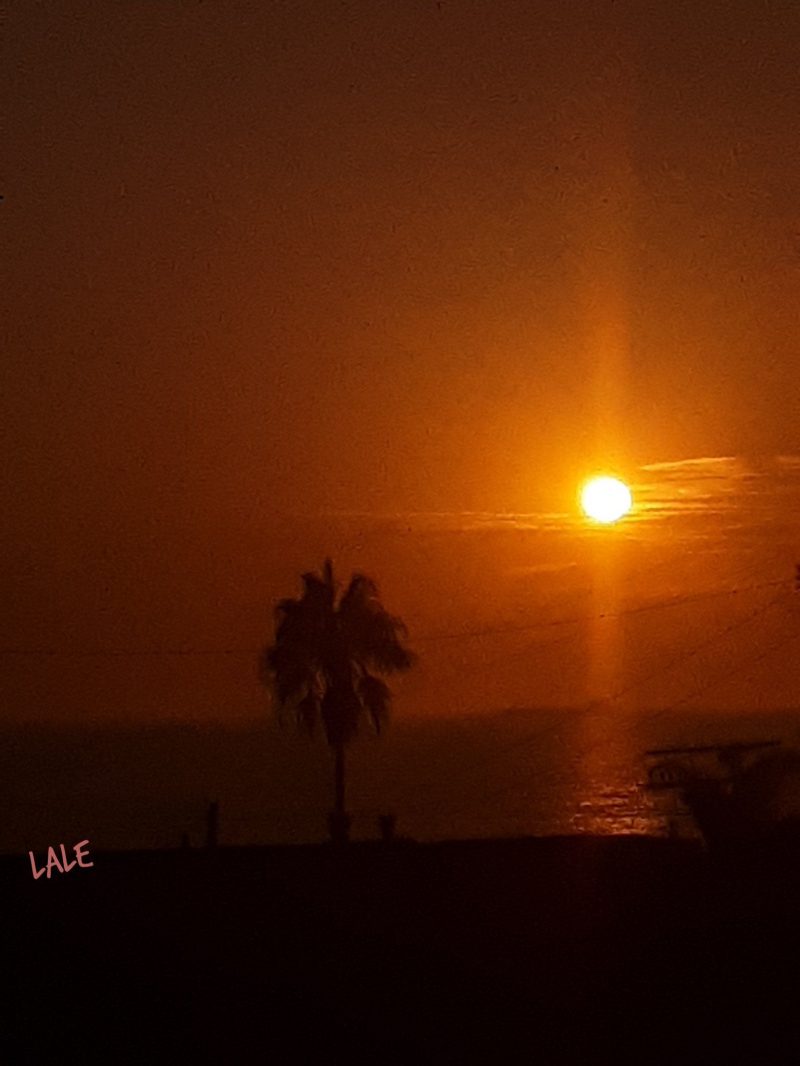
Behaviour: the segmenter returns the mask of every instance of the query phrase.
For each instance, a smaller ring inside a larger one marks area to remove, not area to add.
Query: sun
[[[584,485],[581,494],[581,505],[584,512],[590,519],[603,524],[609,524],[617,521],[629,512],[632,506],[632,496],[629,487],[617,478],[606,476],[592,478]]]

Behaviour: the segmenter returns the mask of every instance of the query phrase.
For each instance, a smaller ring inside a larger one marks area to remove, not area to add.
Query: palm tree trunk
[[[345,761],[344,746],[341,742],[334,746],[334,781],[335,787],[334,808],[329,817],[329,829],[332,841],[339,844],[347,843],[349,837],[350,819],[345,810]]]
[[[345,762],[344,745],[340,743],[334,747],[335,765],[335,797],[334,810],[337,817],[343,818],[345,814]]]

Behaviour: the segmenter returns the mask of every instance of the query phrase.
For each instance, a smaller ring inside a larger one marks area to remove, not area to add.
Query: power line
[[[589,703],[581,710],[586,711],[612,705],[635,688],[689,660],[765,614],[782,601],[789,602],[784,596],[778,595],[756,608],[745,616],[723,627],[711,636],[680,655],[676,656],[667,664],[609,696]],[[728,671],[724,676],[698,686],[670,706],[670,711],[746,672],[751,676],[754,668],[784,647],[799,639],[800,632],[794,632],[787,636],[774,641],[754,658],[748,660],[738,667]],[[485,768],[497,759],[511,752],[523,752],[533,744],[541,744],[541,736],[537,735],[497,749],[478,763],[466,768],[467,772]],[[484,805],[503,796],[518,787],[518,782],[512,782],[474,800]],[[453,809],[447,809],[448,817],[457,816],[473,805],[461,804]],[[598,748],[604,741],[597,741],[583,751],[584,757]],[[411,804],[409,809],[420,809],[418,805]],[[466,770],[462,763],[460,771]]]
[[[667,609],[697,602],[734,596],[768,588],[785,586],[792,583],[789,579],[781,579],[738,588],[719,590],[673,598],[663,601],[632,607],[616,612],[609,612],[514,626],[488,627],[484,629],[451,633],[424,635],[412,639],[416,643],[431,643],[444,640],[473,639],[485,636],[532,632],[608,619],[616,619],[662,609]],[[263,648],[210,648],[88,649],[68,651],[50,648],[35,649],[7,647],[0,649],[0,655],[7,656],[32,657],[109,658],[171,656],[178,657],[207,657],[220,656],[243,657],[260,656]],[[552,641],[544,646],[562,642]]]
[[[579,624],[585,622],[626,617],[655,610],[680,606],[691,603],[731,596],[772,587],[784,586],[792,583],[787,579],[781,579],[745,587],[713,591],[673,598],[668,600],[634,607],[615,612],[606,612],[594,615],[586,615],[537,623],[514,626],[494,627],[448,634],[437,634],[415,638],[417,643],[456,639],[470,639],[489,635],[525,632]]]
[[[680,655],[676,656],[665,665],[608,696],[590,702],[581,709],[584,713],[612,705],[642,686],[690,660],[708,648],[713,646],[734,632],[746,626],[778,604],[783,597],[779,595],[750,612],[745,617],[727,625],[711,636]],[[484,769],[499,757],[526,750],[532,745],[542,743],[538,735],[522,741],[518,741],[494,750],[471,770]],[[503,795],[516,786],[509,784],[498,789],[487,796],[480,797],[480,802],[485,803]],[[796,632],[777,646],[782,645],[800,637]],[[597,747],[598,743],[581,753],[585,756]],[[465,805],[450,813],[457,814],[466,809]],[[763,657],[775,651],[778,647],[771,647]],[[747,663],[750,667],[761,658]],[[724,680],[734,675],[730,671]],[[694,693],[688,698],[694,698],[698,693]],[[707,691],[714,686],[709,684]]]
[[[687,652],[674,657],[665,665],[651,672],[643,678],[636,680],[610,696],[590,703],[586,709],[592,710],[599,706],[616,703],[640,687],[682,665],[694,658],[703,651],[714,646],[730,634],[743,628],[778,604],[783,596],[778,595],[749,613],[742,618],[728,624],[716,633],[699,644],[694,646]]]
[[[572,634],[553,640],[530,643],[510,655],[506,654],[493,658],[490,664],[515,662],[524,656],[574,642],[580,634]],[[669,670],[672,665],[681,665],[685,656],[687,660],[703,650],[706,644],[704,643],[677,657],[665,666],[659,668],[652,675],[632,683],[628,691],[638,688],[661,673]],[[620,700],[628,692],[623,692],[603,699]],[[719,632],[719,636],[727,635],[726,631],[731,631],[731,624]],[[613,616],[606,615],[597,617],[624,617],[625,612]],[[746,624],[754,615],[749,615],[741,624]],[[732,624],[733,631],[740,626],[738,621]],[[485,662],[476,662],[476,666],[485,667]],[[757,584],[751,588],[759,589],[766,586]],[[762,610],[759,606],[756,610],[756,617]],[[786,582],[769,583],[767,587],[773,584],[786,584]],[[657,605],[649,605],[647,609],[654,609]],[[717,638],[713,637],[709,643],[714,643]],[[639,613],[637,608],[629,613]],[[743,592],[749,590],[741,589],[734,592]],[[673,606],[674,604],[668,603],[664,606]],[[709,598],[706,594],[702,598]],[[590,705],[585,709],[592,709]]]
[[[549,597],[547,601],[539,610],[547,609],[554,601],[575,600],[582,600],[592,595],[594,589],[592,585],[560,591],[557,595]],[[648,577],[668,566],[673,567],[675,563],[660,559],[654,561],[647,565],[629,569],[626,576],[641,581],[643,577]],[[449,639],[461,634],[433,634],[414,639],[425,641],[443,639]],[[749,565],[744,568],[738,568],[740,572],[736,574],[735,580],[746,577],[751,569]]]
[[[730,670],[722,677],[698,686],[675,703],[671,705],[670,710],[685,705],[699,696],[703,696],[709,691],[726,683],[733,678],[738,677],[742,672],[742,668],[735,668]],[[751,671],[747,678],[752,677],[752,668],[763,662],[776,652],[800,638],[800,633],[792,633],[787,637],[773,642],[760,654],[745,664],[745,668]]]
[[[692,602],[696,600],[713,598],[787,584],[789,581],[768,581],[744,588],[717,591],[682,598],[680,604],[673,600],[656,604],[650,604],[618,613],[582,618],[581,621],[589,621],[598,619],[624,617],[627,613],[636,614],[644,610],[653,610],[663,606],[670,607]],[[515,662],[523,656],[546,650],[555,647],[575,642],[579,637],[580,633],[572,633],[566,636],[552,640],[527,643],[525,647],[509,654],[505,652],[501,655],[493,657],[487,665],[486,659],[474,660],[474,666],[483,670],[501,662],[507,668],[508,664]],[[645,573],[653,568],[645,568]],[[518,629],[511,632],[523,632]],[[740,576],[746,576],[744,571]]]
[[[90,649],[67,651],[56,649],[48,649],[0,648],[0,655],[13,656],[88,658],[101,657],[114,658],[172,656],[245,656],[249,657],[261,654],[261,649],[187,649],[163,648],[141,649]]]

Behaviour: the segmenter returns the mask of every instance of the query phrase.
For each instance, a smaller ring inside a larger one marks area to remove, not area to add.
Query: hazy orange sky
[[[576,704],[592,689],[592,627],[424,643],[430,636],[596,614],[603,553],[616,544],[612,593],[625,606],[793,577],[800,497],[798,368],[800,9],[795,2],[562,3],[503,0],[275,2],[18,4],[8,17],[1,89],[7,104],[1,212],[5,263],[2,380],[2,649],[58,651],[58,656],[3,654],[3,714],[12,719],[248,718],[261,707],[251,650],[270,635],[272,600],[296,590],[297,574],[332,554],[343,572],[360,565],[379,577],[389,607],[407,617],[423,661],[402,684],[399,706],[410,713],[452,713],[534,703]],[[620,682],[645,675],[773,596],[767,589],[633,615],[618,632]],[[623,528],[589,534],[573,513],[577,482],[598,465],[619,471],[636,486],[639,511]],[[797,703],[792,644],[752,680],[709,692],[707,702]],[[700,676],[708,680],[791,632],[798,619],[782,606],[717,647]],[[655,705],[693,690],[697,660],[637,691],[635,700]],[[143,651],[144,655],[75,656],[91,650]],[[149,654],[165,650],[206,650],[203,656]],[[548,653],[532,644],[563,637]]]

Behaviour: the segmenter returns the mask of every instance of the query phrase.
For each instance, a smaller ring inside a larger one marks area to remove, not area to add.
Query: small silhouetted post
[[[395,838],[397,817],[392,813],[383,814],[378,817],[378,823],[380,835],[382,840],[387,843],[392,842]]]
[[[212,848],[216,847],[218,838],[218,829],[219,805],[218,801],[214,801],[209,804],[206,817],[206,848]]]

